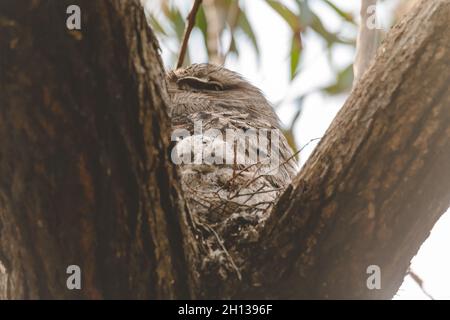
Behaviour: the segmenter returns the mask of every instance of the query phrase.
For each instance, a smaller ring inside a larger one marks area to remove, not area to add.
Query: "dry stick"
[[[240,271],[236,264],[235,263],[233,258],[228,251],[225,246],[223,241],[216,231],[209,225],[207,224],[203,224],[203,226],[210,230],[214,235],[215,236],[217,241],[227,257],[228,257],[231,264],[233,268],[234,268],[237,275],[238,280],[240,281],[242,280],[242,276]]]
[[[424,287],[424,282],[421,278],[421,277],[416,274],[415,272],[410,269],[408,271],[408,275],[413,279],[420,288],[423,293],[429,298],[432,300],[435,300],[433,296],[426,291]]]
[[[291,156],[280,164],[278,168],[284,165],[294,158],[301,152],[311,143],[318,140],[322,139],[322,137],[318,137],[320,138],[314,138],[308,141],[301,149],[296,152]],[[265,159],[257,161],[257,162],[250,165],[239,171],[238,174],[227,181],[227,184],[231,182],[238,176],[243,172],[246,171],[252,167],[259,164],[263,164],[261,162],[265,160],[271,159],[269,158],[265,158]],[[265,175],[260,175],[255,178],[256,175],[260,169],[260,166],[254,173],[250,181],[245,184],[244,187],[247,187],[254,182],[260,178],[264,176]],[[221,187],[214,193],[219,194],[217,193],[223,189],[223,188],[224,187]],[[265,174],[272,172],[275,168],[270,170]],[[238,190],[237,194],[239,194],[240,190]]]
[[[190,12],[187,17],[187,22],[186,27],[184,31],[182,43],[180,50],[176,67],[177,69],[181,67],[183,64],[186,53],[188,43],[191,32],[195,24],[196,16],[202,2],[202,0],[195,0],[194,4]]]

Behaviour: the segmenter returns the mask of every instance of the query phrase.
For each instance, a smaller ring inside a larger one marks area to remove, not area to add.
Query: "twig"
[[[238,195],[239,197],[244,196],[248,196],[257,194],[261,194],[273,192],[281,191],[284,189],[282,188],[275,188],[273,189],[265,190],[261,191],[257,191],[249,193],[244,194],[240,194]],[[264,187],[266,186],[262,186],[262,188]]]
[[[434,297],[427,292],[424,287],[424,283],[420,276],[418,276],[415,272],[410,269],[409,268],[408,273],[410,276],[417,284],[425,295],[432,300],[435,300]]]
[[[263,159],[258,161],[245,167],[237,172],[237,174],[233,176],[226,182],[224,186],[220,187],[215,193],[217,193],[224,189],[225,186],[229,186],[236,178],[240,176],[240,174],[248,170],[254,166],[259,164],[263,161],[268,160],[270,160],[270,158],[265,158]]]
[[[202,226],[212,232],[216,239],[219,245],[225,254],[228,258],[231,264],[237,275],[238,280],[240,281],[242,280],[242,276],[239,269],[235,263],[233,258],[228,251],[225,246],[223,241],[216,231],[209,225],[205,223],[202,223]]]
[[[293,159],[301,152],[311,143],[317,140],[319,140],[323,138],[321,137],[317,138],[314,138],[309,141],[299,150],[285,160],[277,167],[270,170],[264,173],[264,175],[267,175],[269,173],[283,166]],[[245,185],[248,186],[252,183],[258,179],[263,176],[262,174],[254,179],[250,180],[250,182]],[[259,167],[258,169],[256,172],[260,171],[259,170]]]
[[[188,43],[191,32],[195,24],[196,16],[202,2],[202,0],[195,0],[194,4],[190,12],[187,17],[187,23],[184,31],[182,43],[180,50],[176,67],[177,69],[181,67],[183,64],[186,53]]]

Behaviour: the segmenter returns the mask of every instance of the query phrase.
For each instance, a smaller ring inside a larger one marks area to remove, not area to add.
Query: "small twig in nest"
[[[217,194],[226,187],[224,186],[229,187],[231,184],[236,178],[241,176],[241,172],[242,173],[249,170],[250,169],[254,166],[259,164],[263,161],[267,160],[271,160],[268,158],[264,158],[266,159],[259,160],[256,162],[240,170],[234,176],[234,171],[232,178],[231,178],[221,187],[216,191],[214,192]]]
[[[188,43],[191,32],[195,24],[196,16],[202,2],[202,0],[195,0],[194,4],[190,12],[187,17],[187,21],[183,36],[182,43],[180,50],[176,67],[177,69],[181,67],[183,64],[186,53]]]
[[[231,264],[236,273],[238,280],[240,281],[242,280],[242,276],[239,269],[235,263],[233,258],[228,251],[225,246],[223,241],[216,231],[209,225],[207,224],[203,224],[204,228],[205,227],[212,232],[216,239],[219,245],[227,257],[228,257],[229,261]]]

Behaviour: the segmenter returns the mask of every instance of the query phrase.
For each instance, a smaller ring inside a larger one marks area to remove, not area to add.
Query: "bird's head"
[[[201,111],[212,111],[229,110],[234,109],[244,113],[248,112],[255,115],[259,114],[268,118],[270,122],[277,126],[278,120],[270,104],[259,89],[248,82],[239,74],[221,66],[204,63],[202,64],[195,64],[168,72],[167,77],[168,89],[172,102],[171,114],[176,116]]]
[[[213,91],[219,94],[228,93],[231,91],[248,90],[260,93],[258,89],[245,80],[242,76],[237,73],[217,65],[204,63],[200,64],[194,64],[184,68],[180,68],[169,72],[167,77],[169,86],[169,91],[176,90],[204,93],[211,94]]]

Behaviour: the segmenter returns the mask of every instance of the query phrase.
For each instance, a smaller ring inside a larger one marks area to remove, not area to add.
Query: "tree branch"
[[[247,270],[260,282],[259,287],[248,287],[241,295],[251,296],[299,298],[376,298],[389,299],[396,293],[407,271],[410,261],[426,238],[437,219],[446,211],[450,203],[450,78],[450,34],[447,29],[450,16],[450,4],[447,0],[425,1],[390,32],[374,63],[356,87],[301,172],[279,201],[261,236],[260,250],[248,260]],[[366,285],[367,269],[371,264],[381,267],[382,286],[381,290],[369,290]]]
[[[435,300],[433,296],[430,294],[428,292],[425,288],[424,286],[424,282],[420,276],[412,270],[410,268],[407,273],[412,279],[419,287],[423,293],[425,295],[431,300]]]
[[[181,67],[183,64],[184,59],[186,54],[187,47],[191,32],[195,24],[196,18],[196,16],[202,2],[202,0],[195,0],[192,8],[190,12],[187,17],[187,23],[185,28],[181,46],[176,67],[177,69]]]

